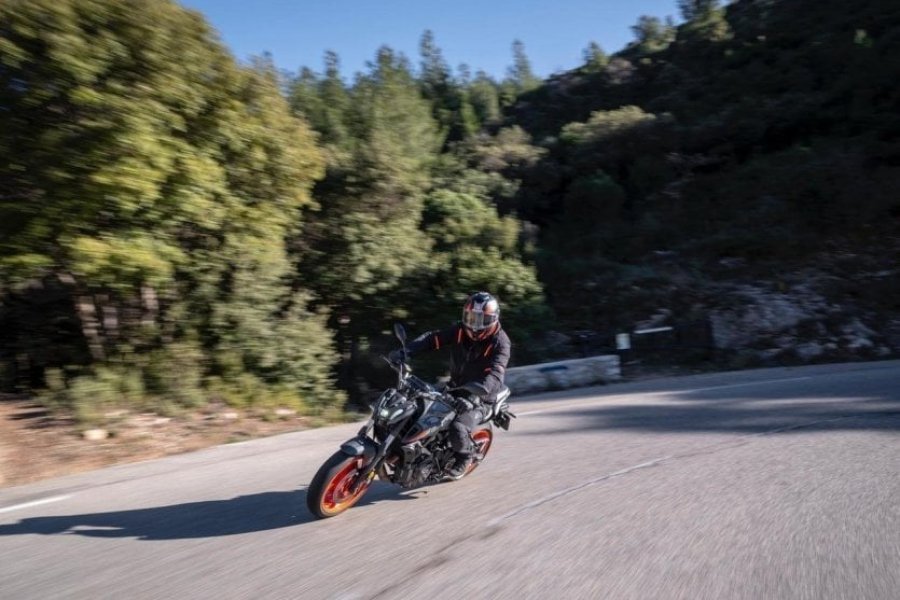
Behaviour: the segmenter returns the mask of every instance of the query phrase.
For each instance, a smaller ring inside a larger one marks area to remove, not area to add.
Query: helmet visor
[[[472,331],[480,331],[491,326],[498,321],[498,315],[495,313],[491,314],[475,309],[467,309],[463,311],[463,325],[468,329]]]

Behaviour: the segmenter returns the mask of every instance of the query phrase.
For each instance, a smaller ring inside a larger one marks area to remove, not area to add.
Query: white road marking
[[[699,388],[681,391],[673,391],[672,393],[678,394],[681,393],[693,393],[714,390],[734,388],[775,383],[813,379],[813,376],[804,376],[800,377],[796,377],[768,380],[735,384],[730,384],[718,386],[714,386],[705,388]]]
[[[672,458],[671,456],[666,456],[620,470],[615,472],[606,474],[592,479],[588,481],[550,494],[521,506],[505,514],[495,518],[488,522],[487,526],[492,527],[507,519],[515,516],[523,512],[565,495],[578,491],[609,479],[627,474],[637,470],[658,465]]]
[[[522,412],[516,413],[517,417],[525,416],[547,412],[554,409],[540,409],[542,410],[538,410]]]
[[[711,452],[716,452],[741,446],[751,442],[755,438],[776,434],[820,424],[833,422],[856,417],[861,415],[845,415],[837,417],[799,423],[748,435],[741,436],[735,440],[717,443],[679,454],[670,455],[655,459],[593,478],[583,483],[557,491],[525,504],[521,505],[513,510],[491,520],[487,523],[487,527],[493,527],[498,525],[503,521],[558,498],[578,491],[616,477],[623,476],[638,470],[660,465],[669,461],[687,458]]]
[[[55,496],[11,506],[0,508],[0,513],[8,512],[52,503],[62,501],[73,497],[70,495],[65,495],[61,496]]]

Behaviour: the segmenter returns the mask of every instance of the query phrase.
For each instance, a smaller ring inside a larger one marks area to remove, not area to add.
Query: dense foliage
[[[376,362],[393,320],[404,320],[415,333],[451,323],[467,293],[486,288],[500,297],[519,364],[574,351],[552,343],[548,331],[612,331],[662,305],[687,315],[702,305],[702,286],[724,260],[740,260],[758,275],[833,247],[859,248],[897,238],[900,213],[900,93],[893,79],[900,70],[900,7],[885,0],[738,0],[724,7],[714,0],[679,0],[680,22],[643,15],[632,29],[636,40],[611,56],[593,41],[584,50],[584,66],[542,81],[533,74],[522,42],[512,42],[512,65],[502,82],[462,64],[454,74],[430,31],[422,34],[419,65],[384,46],[366,71],[345,78],[337,54],[326,53],[322,73],[306,67],[286,76],[265,59],[238,65],[200,16],[168,0],[8,0],[0,5],[0,378],[5,389],[36,392],[47,405],[72,410],[85,422],[99,421],[115,405],[171,412],[216,400],[258,409],[285,405],[320,414],[366,396],[383,370]],[[677,278],[660,266],[661,257],[679,263]]]
[[[312,204],[310,189],[323,172],[324,160],[309,126],[292,116],[272,74],[261,68],[238,68],[201,17],[168,2],[6,2],[0,5],[0,139],[2,311],[6,379],[13,384],[47,388],[47,402],[75,406],[86,419],[124,400],[162,410],[201,403],[211,392],[255,404],[277,396],[277,402],[314,407],[331,405],[338,396],[329,374],[336,355],[323,316],[309,310],[309,293],[293,284],[285,239],[297,229],[300,210]]]
[[[533,172],[535,183],[521,190],[514,205],[518,215],[541,226],[544,241],[541,273],[553,306],[569,326],[599,329],[638,318],[655,304],[688,313],[705,281],[722,264],[745,264],[752,275],[765,279],[780,271],[808,263],[822,251],[881,252],[896,246],[900,208],[900,93],[892,80],[900,67],[900,6],[885,0],[866,0],[849,5],[833,0],[739,0],[723,7],[714,1],[687,0],[678,3],[684,21],[678,25],[642,17],[634,29],[636,40],[599,69],[594,64],[552,77],[543,87],[522,96],[507,118],[527,130],[549,152]],[[660,257],[675,257],[681,282],[672,282]],[[896,310],[888,300],[881,307]]]

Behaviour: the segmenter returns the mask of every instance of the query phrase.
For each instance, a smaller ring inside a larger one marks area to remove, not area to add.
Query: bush
[[[207,380],[206,385],[212,397],[220,400],[229,406],[242,409],[261,409],[289,408],[305,414],[318,412],[309,408],[298,391],[283,385],[271,385],[247,372],[236,377],[225,380],[221,378],[211,378]]]
[[[112,410],[121,407],[128,407],[140,402],[144,394],[143,384],[139,372],[115,367],[104,366],[97,368],[91,373],[67,378],[65,372],[60,369],[49,369],[46,375],[46,390],[39,395],[39,401],[52,410],[63,412],[71,412],[76,421],[82,426],[101,425],[107,421],[106,414]]]
[[[174,407],[193,408],[205,403],[205,397],[201,387],[204,368],[204,356],[200,349],[190,343],[180,342],[150,353],[143,368],[143,378],[148,394],[159,397],[157,404],[170,407],[164,412],[171,412]]]

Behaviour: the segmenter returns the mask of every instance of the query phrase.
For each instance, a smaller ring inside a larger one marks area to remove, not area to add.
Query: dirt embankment
[[[116,464],[150,459],[199,449],[204,447],[309,428],[314,424],[310,419],[288,413],[269,421],[245,415],[224,407],[213,408],[173,419],[150,414],[120,414],[112,426],[97,433],[104,438],[91,441],[85,439],[84,431],[71,420],[55,416],[42,407],[26,399],[0,395],[0,487],[19,485],[44,479],[110,466]]]

